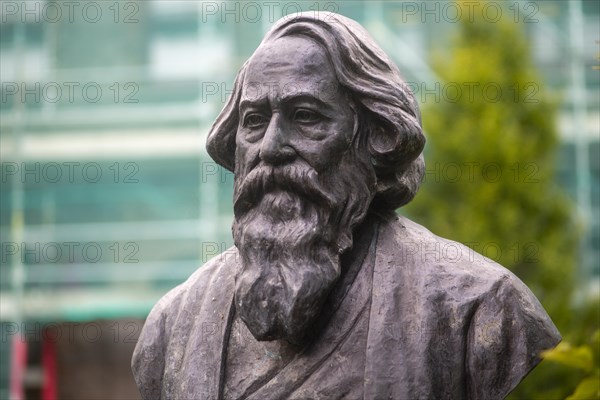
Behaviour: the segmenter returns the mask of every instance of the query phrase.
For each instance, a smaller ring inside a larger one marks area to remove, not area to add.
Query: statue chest
[[[361,312],[350,330],[345,330],[340,326],[330,326],[325,330],[338,333],[329,337],[329,346],[325,349],[321,345],[298,349],[284,341],[262,342],[256,341],[240,319],[234,317],[227,352],[223,384],[223,399],[255,398],[259,399],[284,398],[295,399],[320,398],[335,399],[363,397],[363,390],[366,340],[368,325],[368,315]]]

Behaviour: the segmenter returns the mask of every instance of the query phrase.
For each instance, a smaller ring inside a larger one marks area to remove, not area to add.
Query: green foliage
[[[537,368],[532,371],[525,380],[510,397],[514,399],[524,399],[528,400],[535,399],[543,400],[554,399],[564,399],[575,392],[579,385],[584,381],[589,382],[589,378],[595,376],[586,368],[590,366],[590,352],[592,356],[592,370],[598,380],[598,363],[600,359],[600,346],[597,341],[598,320],[600,313],[600,300],[596,298],[571,309],[572,320],[568,328],[562,330],[564,344],[560,344],[555,351],[547,352],[543,355],[545,359]],[[598,397],[591,396],[586,399],[598,399]],[[582,388],[586,388],[589,383],[585,383]],[[577,365],[582,368],[574,367]]]
[[[584,345],[576,347],[566,342],[561,343],[554,349],[547,351],[542,354],[544,359],[552,361],[574,369],[582,371],[585,375],[579,383],[572,394],[566,400],[579,400],[600,399],[600,330],[597,330],[592,336],[588,343]]]
[[[543,358],[553,361],[558,362],[571,367],[580,369],[588,372],[592,369],[593,363],[593,354],[590,346],[573,347],[567,342],[562,342],[555,348],[543,353]]]
[[[457,2],[462,9],[463,20],[458,23],[458,32],[450,51],[436,57],[433,63],[435,71],[443,79],[441,102],[423,104],[423,124],[428,140],[426,151],[427,170],[425,180],[416,200],[402,210],[437,234],[463,243],[510,269],[531,288],[565,337],[575,335],[573,325],[578,325],[571,304],[580,232],[571,205],[554,182],[554,169],[558,138],[556,125],[557,101],[550,98],[535,70],[521,26],[508,18],[493,22],[469,13],[462,2]],[[513,393],[512,398],[563,398],[568,395],[580,377],[568,368],[543,362]]]

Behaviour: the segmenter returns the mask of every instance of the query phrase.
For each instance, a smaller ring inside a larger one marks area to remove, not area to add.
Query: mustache
[[[332,208],[336,202],[336,198],[329,192],[321,182],[318,172],[304,162],[297,161],[292,164],[284,165],[272,166],[260,163],[244,177],[240,184],[236,186],[234,194],[234,215],[241,215],[256,206],[265,194],[277,190],[289,191],[303,196],[310,201]]]

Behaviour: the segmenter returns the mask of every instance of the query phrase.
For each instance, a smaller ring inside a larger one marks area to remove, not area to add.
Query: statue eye
[[[300,108],[295,111],[293,118],[294,122],[307,123],[313,123],[318,122],[321,118],[319,114],[318,113],[308,109],[302,108]]]
[[[264,125],[269,121],[267,117],[261,114],[257,113],[249,113],[244,119],[244,123],[242,124],[246,127],[251,128],[258,128]]]

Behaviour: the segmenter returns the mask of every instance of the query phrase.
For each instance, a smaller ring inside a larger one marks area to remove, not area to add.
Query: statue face
[[[356,129],[356,117],[342,88],[338,83],[334,70],[323,48],[309,39],[301,37],[284,37],[262,46],[255,53],[248,67],[239,107],[239,125],[236,139],[237,145],[236,161],[238,170],[244,176],[261,161],[273,165],[285,164],[301,158],[319,173],[338,161],[350,144]]]
[[[293,343],[301,343],[307,335],[325,300],[341,275],[340,254],[351,246],[353,228],[364,218],[374,194],[375,175],[364,149],[358,149],[352,144],[357,127],[356,117],[347,97],[339,85],[332,66],[322,48],[308,39],[287,36],[258,49],[249,64],[240,101],[240,121],[236,139],[237,144],[235,174],[233,237],[241,256],[241,266],[236,277],[235,299],[237,313],[257,340],[285,339]]]

